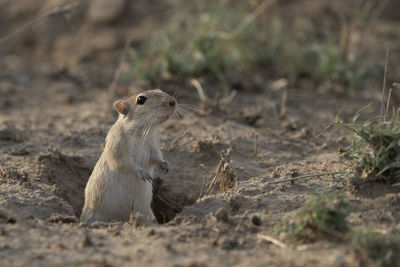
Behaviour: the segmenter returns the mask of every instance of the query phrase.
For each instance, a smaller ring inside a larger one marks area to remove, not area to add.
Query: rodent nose
[[[176,105],[176,101],[175,100],[171,100],[169,103],[170,106],[172,107]]]

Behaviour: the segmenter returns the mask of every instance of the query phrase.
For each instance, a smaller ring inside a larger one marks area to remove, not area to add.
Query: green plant
[[[376,232],[360,231],[352,235],[352,248],[359,258],[366,263],[368,263],[372,260],[375,266],[399,266],[400,262],[400,233],[395,233],[390,235],[386,235]]]
[[[209,1],[174,1],[174,12],[164,27],[148,42],[133,55],[133,71],[138,79],[153,83],[162,78],[174,77],[184,79],[206,75],[213,75],[219,77],[229,70],[243,70],[247,69],[258,60],[253,48],[260,45],[260,38],[258,26],[251,19],[243,25],[243,20],[251,13],[247,7],[237,4],[228,4],[224,1],[213,2]]]
[[[307,239],[311,238],[312,236],[324,234],[332,235],[338,237],[342,237],[341,233],[347,231],[347,224],[346,220],[347,214],[346,212],[348,205],[343,196],[332,194],[321,194],[315,196],[304,204],[302,208],[292,217],[284,219],[276,228],[276,232],[280,237],[285,236],[289,236],[290,238]]]
[[[328,32],[324,34],[323,41],[319,41],[315,36],[315,34],[309,33],[310,38],[306,42],[297,40],[292,40],[292,42],[297,42],[297,49],[289,48],[284,48],[282,53],[284,58],[291,63],[287,71],[287,75],[290,83],[294,84],[302,77],[307,77],[320,86],[332,89],[335,87],[340,87],[342,92],[349,91],[354,91],[361,88],[366,78],[372,76],[377,76],[380,67],[372,58],[365,54],[352,54],[346,57],[342,55],[339,47],[332,34]]]
[[[291,87],[304,77],[316,84],[329,89],[341,87],[341,91],[361,89],[366,78],[376,73],[377,65],[368,55],[359,53],[348,53],[344,55],[340,48],[338,37],[324,26],[314,25],[309,29],[293,30],[290,24],[282,19],[277,8],[262,19],[255,19],[275,1],[266,0],[254,8],[250,8],[248,3],[237,1],[194,1],[174,0],[172,7],[173,11],[167,22],[147,41],[138,49],[132,53],[132,71],[138,80],[147,83],[156,84],[165,79],[187,80],[203,76],[209,76],[223,79],[234,76],[238,73],[244,73],[249,74],[266,69],[277,78],[287,78]]]
[[[399,144],[400,136],[400,126],[398,126],[400,108],[397,112],[397,115],[394,116],[391,121],[385,121],[386,116],[383,115],[371,118],[360,124],[357,123],[358,118],[372,105],[370,104],[360,109],[353,117],[352,123],[347,124],[340,120],[339,113],[335,120],[335,123],[347,129],[355,134],[353,141],[353,155],[356,161],[356,168],[362,172],[360,174],[363,178],[372,176],[384,178],[388,183],[393,184],[400,182],[400,148]]]

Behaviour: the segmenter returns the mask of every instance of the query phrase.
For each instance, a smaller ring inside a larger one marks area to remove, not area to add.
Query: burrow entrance
[[[53,193],[67,201],[73,208],[75,214],[79,219],[84,202],[84,190],[88,179],[95,165],[89,163],[83,158],[79,156],[72,156],[66,155],[57,150],[53,150],[44,155],[40,155],[38,159],[41,165],[40,172],[40,176],[42,181],[47,183],[52,186]],[[152,210],[159,224],[170,222],[177,214],[181,212],[184,207],[195,203],[189,200],[184,194],[176,195],[172,193],[165,181],[156,177],[153,181],[153,193]]]

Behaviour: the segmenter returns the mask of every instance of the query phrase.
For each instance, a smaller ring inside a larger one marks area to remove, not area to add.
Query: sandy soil
[[[342,117],[349,119],[354,112],[372,100],[358,97],[341,97],[317,94],[312,90],[288,90],[285,117],[280,115],[283,91],[273,91],[267,80],[260,90],[241,90],[231,103],[209,113],[196,111],[187,113],[183,119],[172,118],[161,127],[162,150],[171,167],[167,175],[157,174],[157,192],[169,205],[158,199],[155,212],[165,220],[165,224],[142,225],[139,220],[87,225],[78,221],[83,201],[83,191],[87,180],[103,148],[105,135],[116,118],[110,107],[113,99],[108,90],[118,65],[119,53],[105,53],[101,48],[95,57],[61,66],[54,63],[54,53],[46,57],[42,49],[39,57],[27,48],[16,50],[9,42],[0,59],[0,266],[63,266],[67,265],[102,266],[319,266],[353,266],[361,264],[345,242],[329,238],[309,243],[287,243],[288,248],[282,248],[258,237],[262,234],[275,237],[274,228],[285,215],[296,210],[316,192],[342,192],[350,199],[351,209],[348,221],[354,229],[364,226],[381,231],[400,227],[400,188],[377,184],[349,191],[345,175],[319,177],[292,183],[272,185],[267,183],[275,179],[322,172],[349,170],[351,161],[339,148],[347,149],[351,143],[352,135],[336,127],[320,134],[341,108],[346,107]],[[214,177],[220,157],[220,152],[227,147],[232,147],[232,162],[238,178],[237,188],[224,193],[213,192],[204,196],[206,185]],[[199,101],[194,87],[174,84],[162,87],[172,94],[178,89],[178,102],[199,106]],[[121,97],[135,93],[140,89],[122,84],[118,89]],[[218,85],[204,87],[211,96]],[[113,44],[119,49],[121,44]]]

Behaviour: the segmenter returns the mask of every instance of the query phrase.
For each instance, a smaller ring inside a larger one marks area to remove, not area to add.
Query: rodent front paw
[[[148,172],[144,169],[143,168],[139,168],[137,171],[138,175],[145,181],[147,181],[151,183],[152,183],[152,178]]]
[[[169,169],[169,164],[166,160],[162,160],[159,164],[159,166],[160,170],[165,174],[168,173]]]

